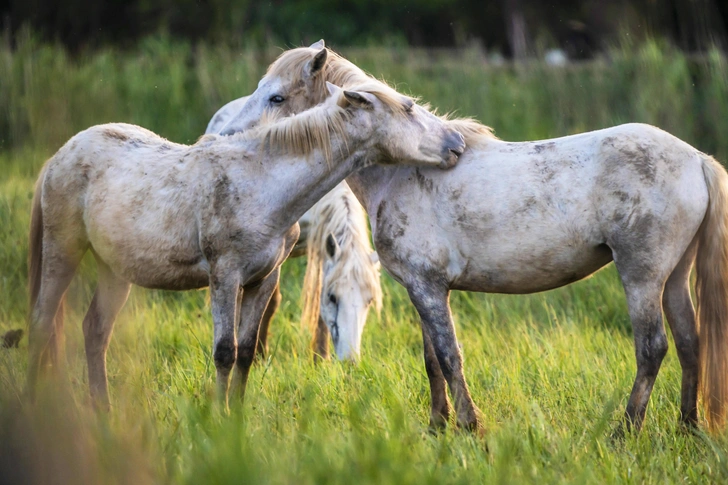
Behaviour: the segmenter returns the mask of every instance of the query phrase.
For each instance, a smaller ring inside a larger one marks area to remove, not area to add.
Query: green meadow
[[[634,347],[623,292],[612,264],[587,280],[554,291],[522,297],[453,292],[452,306],[465,359],[466,376],[488,432],[481,437],[450,428],[437,436],[428,432],[429,398],[418,318],[403,289],[383,272],[384,307],[380,315],[371,314],[364,334],[362,359],[356,366],[332,361],[315,365],[309,347],[310,331],[301,327],[299,296],[305,260],[286,261],[282,275],[283,304],[271,325],[270,355],[252,368],[245,404],[234,402],[228,415],[215,406],[210,306],[207,290],[175,293],[135,288],[117,323],[107,358],[113,410],[108,414],[94,414],[88,400],[81,322],[94,290],[95,266],[89,257],[69,290],[64,372],[57,386],[42,389],[34,406],[23,399],[28,339],[17,349],[0,349],[0,483],[275,483],[279,484],[528,483],[719,483],[728,481],[728,435],[686,432],[678,426],[680,367],[672,342],[655,387],[641,434],[614,438],[635,374]],[[53,45],[39,44],[27,35],[15,47],[0,46],[0,333],[27,325],[27,227],[35,177],[45,160],[73,134],[91,125],[118,120],[141,125],[177,142],[191,143],[203,133],[210,117],[226,101],[250,93],[279,51],[178,43],[162,37],[146,39],[132,50],[105,50],[71,55]],[[634,121],[656,124],[725,162],[728,155],[728,59],[717,51],[694,58],[655,41],[641,46],[620,46],[589,62],[554,68],[541,63],[493,65],[480,50],[342,49],[343,54],[369,72],[447,112],[477,117],[504,139],[527,140],[558,136]]]

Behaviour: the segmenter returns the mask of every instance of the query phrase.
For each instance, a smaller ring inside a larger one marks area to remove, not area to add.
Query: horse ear
[[[326,48],[322,48],[308,63],[307,69],[307,73],[309,77],[313,77],[319,74],[323,69],[326,64],[328,52]]]
[[[376,251],[372,251],[369,256],[371,263],[374,265],[378,264],[380,261],[378,254]]]
[[[325,43],[323,39],[320,39],[320,40],[312,44],[309,48],[316,49],[322,49],[325,47]]]
[[[333,259],[338,252],[339,246],[337,242],[332,233],[329,233],[326,239],[326,251],[329,257]]]
[[[338,93],[342,91],[343,90],[339,87],[327,81],[326,82],[326,86],[328,91],[331,96],[337,95]]]
[[[368,93],[364,93],[353,91],[344,91],[344,95],[351,105],[361,108],[369,108],[373,106],[373,102],[372,100],[373,96]]]

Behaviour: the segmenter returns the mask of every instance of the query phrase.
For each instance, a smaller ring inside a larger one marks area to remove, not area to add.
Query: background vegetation
[[[680,369],[673,349],[669,352],[655,387],[644,432],[621,441],[610,438],[626,402],[635,370],[631,330],[621,289],[612,266],[590,279],[553,292],[524,297],[455,293],[453,306],[466,361],[466,374],[489,431],[483,438],[450,430],[436,437],[427,433],[429,397],[416,315],[402,288],[384,275],[385,307],[380,317],[372,316],[364,334],[363,360],[356,366],[331,362],[315,367],[308,349],[309,334],[298,326],[298,296],[304,261],[286,262],[283,275],[284,304],[272,326],[271,356],[253,369],[245,406],[235,405],[227,417],[212,405],[211,319],[206,292],[173,293],[135,289],[117,324],[108,356],[113,412],[97,417],[89,409],[80,323],[94,287],[95,265],[87,264],[71,288],[67,332],[67,374],[63,391],[50,388],[35,407],[22,400],[27,340],[19,350],[0,350],[0,483],[482,483],[606,483],[725,482],[728,478],[727,437],[686,433],[678,428]],[[147,38],[134,49],[105,48],[73,57],[60,45],[41,43],[26,33],[0,47],[0,331],[25,326],[27,227],[34,180],[43,162],[76,131],[110,120],[141,124],[177,142],[191,143],[204,131],[207,121],[222,103],[250,92],[278,51],[187,43],[165,35]],[[476,45],[453,52],[378,47],[343,49],[343,54],[375,75],[396,82],[398,89],[420,95],[443,111],[476,116],[505,139],[520,140],[559,136],[630,121],[654,123],[724,161],[728,159],[728,71],[725,57],[718,49],[694,58],[666,44],[653,42],[611,49],[592,62],[555,68],[535,61],[494,67]]]
[[[541,48],[561,47],[573,58],[587,58],[622,39],[667,38],[686,51],[705,51],[716,43],[725,45],[728,28],[728,3],[719,0],[518,0],[104,0],[10,0],[0,5],[0,20],[11,37],[24,27],[30,27],[46,40],[57,41],[76,52],[108,45],[134,46],[137,40],[162,31],[177,39],[239,45],[253,43],[260,46],[309,44],[323,37],[339,46],[358,46],[387,44],[438,47],[461,47],[474,43],[488,50],[519,58],[536,53]]]

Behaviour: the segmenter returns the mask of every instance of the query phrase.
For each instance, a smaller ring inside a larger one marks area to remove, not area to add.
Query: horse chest
[[[202,236],[202,250],[206,260],[210,262],[211,267],[222,261],[240,271],[241,280],[243,285],[254,283],[267,276],[274,269],[283,262],[297,240],[299,233],[298,224],[278,234],[272,233],[266,233],[260,230],[231,227],[224,231],[220,231]]]

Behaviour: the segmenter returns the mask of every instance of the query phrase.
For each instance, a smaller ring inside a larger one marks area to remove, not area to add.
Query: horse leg
[[[239,282],[239,276],[235,272],[213,271],[210,278],[211,307],[214,327],[213,355],[216,368],[216,381],[217,399],[227,410],[229,381],[230,374],[236,359],[236,351],[235,328],[238,318],[242,293]]]
[[[429,336],[442,374],[448,383],[454,398],[458,425],[469,430],[476,430],[479,426],[476,407],[471,397],[463,372],[463,361],[457,342],[454,325],[449,306],[449,290],[445,287],[435,285],[424,279],[408,288],[408,293],[420,316],[424,332]],[[437,392],[432,394],[433,406],[441,407],[441,385],[436,386]],[[432,420],[437,421],[439,417],[433,416]],[[438,375],[436,370],[433,375]]]
[[[55,368],[63,362],[63,354],[64,314],[64,298],[62,298],[57,311],[51,335],[48,342],[47,351],[42,354],[41,361],[41,366],[50,366]]]
[[[58,331],[55,325],[56,316],[61,309],[63,299],[82,257],[83,251],[70,252],[58,245],[53,241],[46,237],[41,266],[41,279],[40,290],[32,312],[29,328],[29,359],[27,375],[27,389],[31,399],[34,395],[36,385],[42,364],[48,357],[49,345],[58,345],[57,334],[54,340],[54,333]],[[50,354],[57,356],[59,351],[55,350]]]
[[[270,322],[280,305],[282,299],[280,289],[280,285],[277,285],[263,315],[259,331],[257,347],[257,355],[261,358],[265,358],[268,352],[267,338],[268,336]]]
[[[663,307],[674,339],[678,357],[682,368],[681,403],[681,422],[690,427],[696,427],[698,422],[697,407],[697,401],[699,370],[699,344],[695,313],[690,294],[690,274],[696,254],[696,246],[694,243],[686,252],[680,262],[666,282],[663,297]]]
[[[98,271],[98,285],[88,311],[83,322],[83,326],[90,393],[93,403],[98,409],[110,409],[106,367],[106,354],[110,340],[115,319],[128,298],[131,284],[116,276],[106,264],[97,257]]]
[[[245,289],[241,306],[237,340],[238,353],[236,362],[235,385],[236,392],[243,401],[250,368],[254,359],[262,317],[279,282],[280,268],[277,268],[257,285],[253,287]]]
[[[318,363],[329,358],[329,351],[330,333],[323,319],[319,315],[312,344],[314,355],[314,362]]]
[[[652,389],[662,361],[668,349],[668,343],[663,324],[661,303],[664,280],[660,279],[645,278],[643,265],[633,265],[634,270],[621,271],[619,258],[614,259],[621,276],[627,300],[628,308],[633,328],[637,367],[637,372],[625,413],[627,428],[634,427],[637,431],[641,428]]]
[[[446,381],[437,358],[433,344],[431,339],[423,324],[421,324],[424,348],[424,357],[426,370],[430,386],[431,396],[431,407],[430,428],[434,430],[445,428],[449,419],[450,409],[450,405],[447,394]]]

